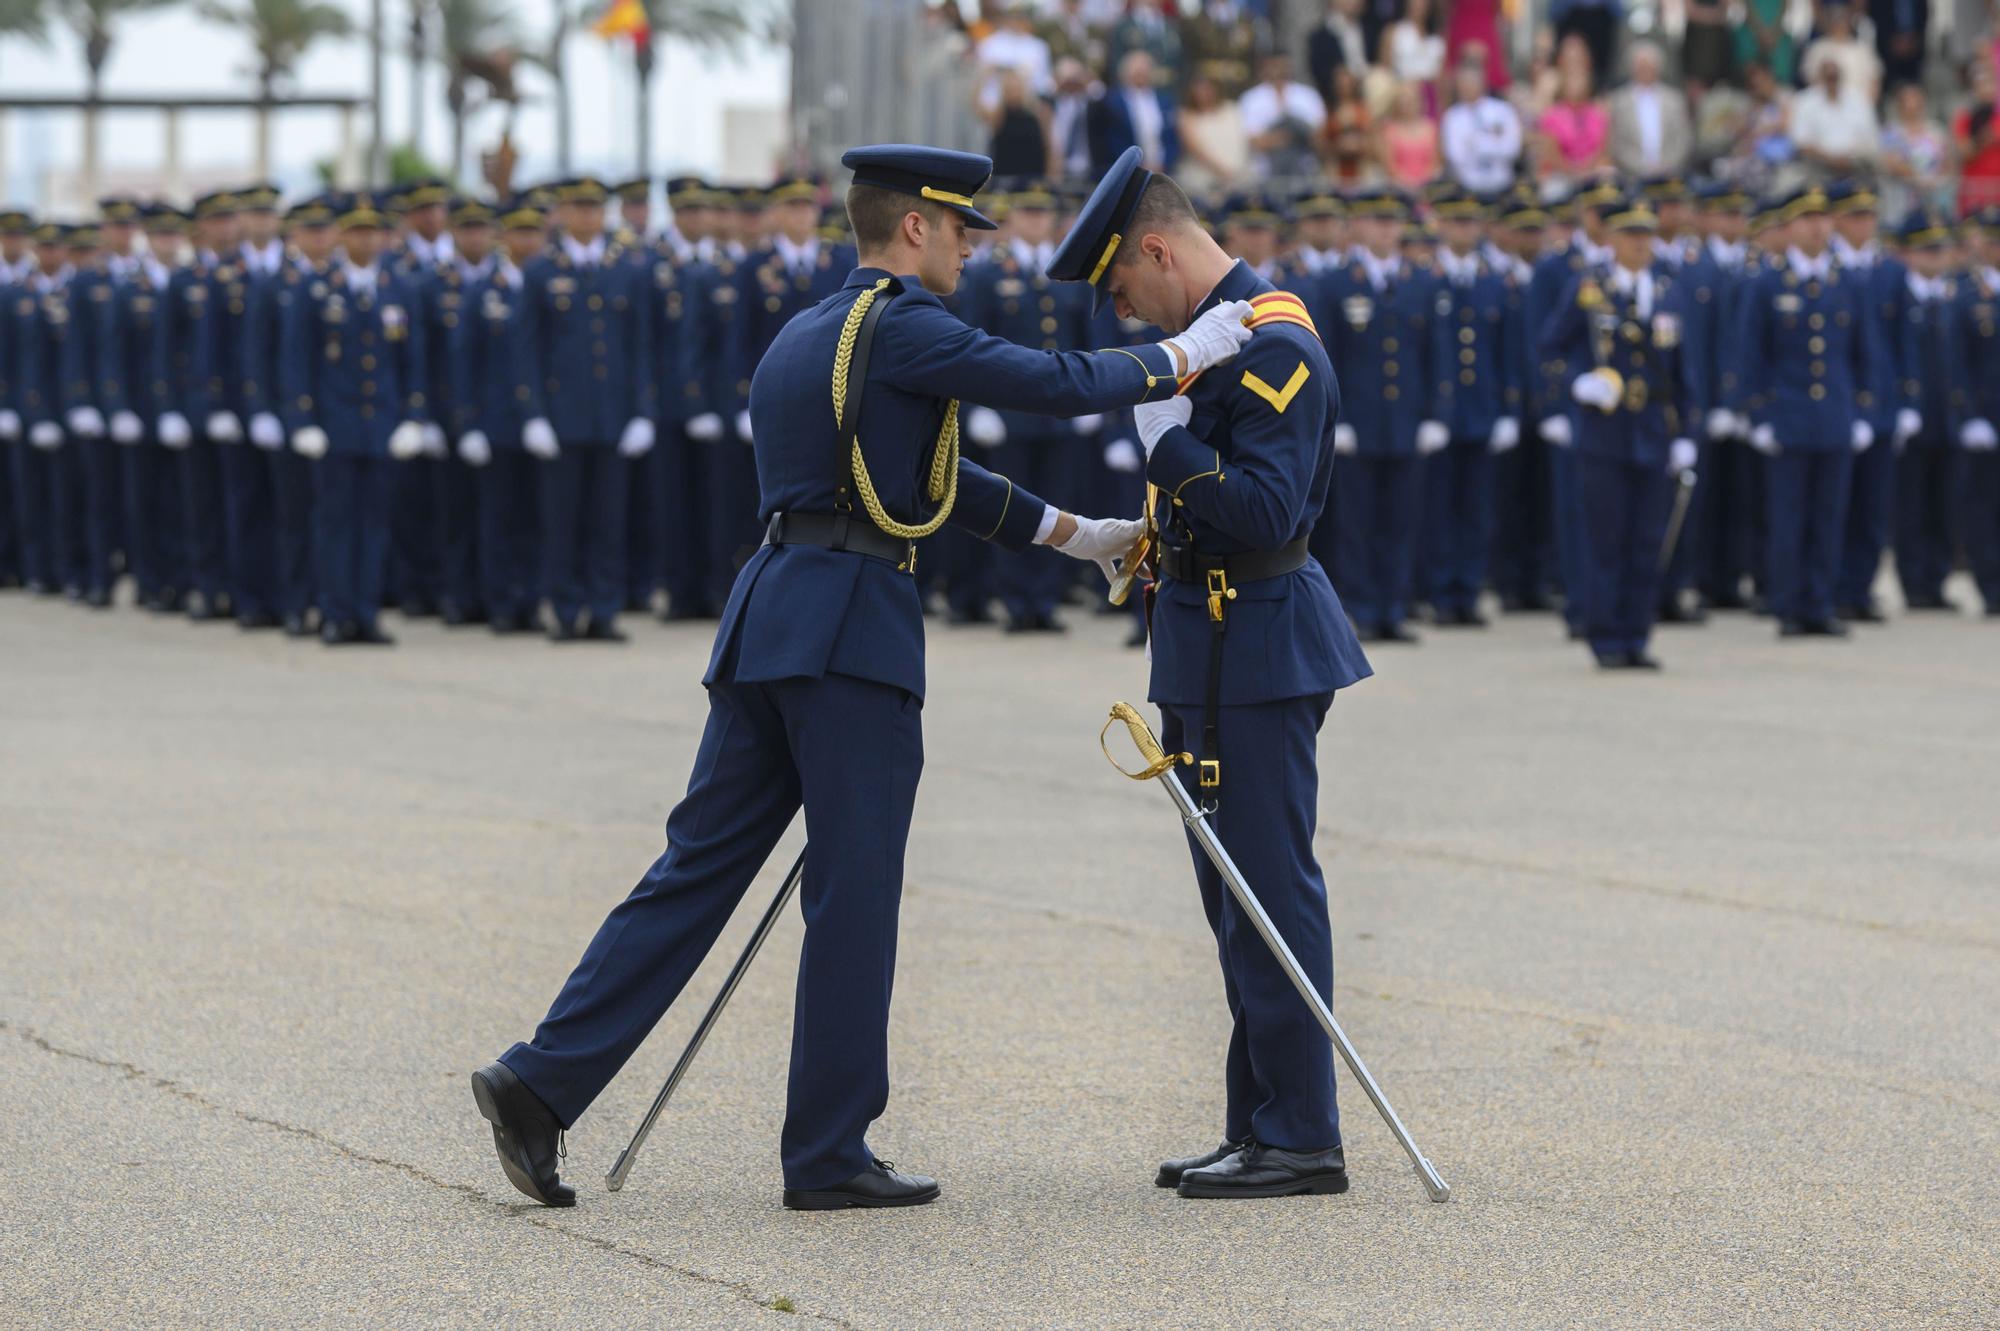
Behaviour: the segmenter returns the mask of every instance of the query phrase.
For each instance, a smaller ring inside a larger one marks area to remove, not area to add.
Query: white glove
[[[751,415],[747,408],[738,412],[735,423],[737,432],[742,442],[747,445],[753,443],[753,435]]]
[[[1334,446],[1336,454],[1358,454],[1358,435],[1351,423],[1337,423],[1334,434]]]
[[[1495,421],[1489,441],[1491,451],[1496,454],[1504,453],[1516,447],[1520,440],[1519,419],[1512,417],[1502,417]]]
[[[1142,472],[1144,460],[1139,447],[1132,439],[1122,437],[1107,444],[1104,451],[1104,460],[1107,467],[1116,472],[1134,474]]]
[[[685,426],[685,432],[689,438],[699,442],[711,442],[721,439],[724,428],[722,418],[716,412],[705,412],[688,420]]]
[[[143,423],[137,414],[129,410],[122,410],[114,413],[109,422],[109,433],[114,441],[121,444],[132,444],[140,441],[144,434]]]
[[[52,421],[43,421],[35,424],[30,428],[29,441],[36,449],[53,450],[63,443],[63,433],[60,425]]]
[[[242,437],[242,425],[233,413],[222,411],[211,413],[206,423],[206,433],[211,442],[229,444],[239,442]]]
[[[323,457],[329,449],[329,438],[324,429],[316,425],[302,427],[294,433],[291,443],[293,450],[301,456],[310,459],[317,459]]]
[[[1670,474],[1678,475],[1695,467],[1698,459],[1698,450],[1693,440],[1686,438],[1679,438],[1672,441],[1670,445],[1668,467]]]
[[[1185,426],[1191,421],[1193,403],[1183,395],[1158,401],[1138,404],[1133,410],[1134,422],[1146,459],[1149,461],[1161,437],[1175,425]]]
[[[465,433],[459,441],[457,451],[461,460],[474,467],[485,466],[491,459],[491,448],[489,439],[483,431],[472,430]]]
[[[1449,429],[1442,423],[1432,420],[1426,420],[1419,423],[1416,431],[1415,442],[1419,454],[1427,456],[1440,451],[1447,447],[1450,441]]]
[[[448,457],[448,443],[443,427],[433,422],[422,425],[422,450],[424,454],[438,458]]]
[[[1571,391],[1573,399],[1580,404],[1611,413],[1617,406],[1621,397],[1617,388],[1605,375],[1592,371],[1579,376],[1573,381]]]
[[[1084,436],[1094,435],[1100,431],[1103,425],[1104,417],[1099,413],[1090,413],[1073,419],[1072,423],[1077,434]]]
[[[1069,539],[1054,547],[1059,551],[1074,558],[1095,562],[1104,573],[1108,582],[1118,575],[1118,561],[1130,550],[1144,530],[1144,522],[1138,519],[1099,519],[1075,516],[1076,529]]]
[[[965,414],[965,433],[974,443],[984,447],[992,447],[1004,442],[1006,434],[1004,422],[997,412],[990,408],[976,405]]]
[[[420,456],[425,452],[424,425],[416,421],[404,421],[393,429],[388,441],[388,447],[391,457],[399,461],[410,460]]]
[[[1553,446],[1562,447],[1570,446],[1573,440],[1572,423],[1566,415],[1556,414],[1544,418],[1537,429],[1541,438]]]
[[[1228,361],[1252,335],[1245,321],[1252,315],[1252,309],[1248,301],[1224,301],[1198,318],[1183,332],[1165,340],[1161,345],[1179,350],[1186,360],[1185,374],[1192,374]]]
[[[1858,419],[1853,424],[1851,432],[1851,442],[1853,450],[1858,453],[1868,448],[1874,441],[1875,436],[1872,427],[1867,421]]]
[[[629,459],[639,458],[651,450],[655,442],[656,434],[653,422],[647,417],[634,417],[628,422],[621,435],[618,446],[620,455]]]
[[[1733,437],[1741,433],[1741,426],[1735,414],[1726,408],[1717,407],[1710,410],[1707,414],[1705,422],[1705,432],[1713,439]]]
[[[1960,442],[1963,447],[1972,451],[1992,451],[2000,441],[1991,422],[1983,418],[1975,418],[1962,425],[1960,432]]]
[[[526,451],[540,459],[551,460],[557,457],[560,451],[558,439],[549,420],[538,417],[525,422],[522,431],[522,442]]]
[[[285,441],[283,426],[274,413],[260,412],[253,415],[249,423],[249,434],[252,443],[258,447],[269,450],[282,448]]]
[[[14,440],[20,437],[22,426],[20,415],[12,409],[0,409],[0,439]]]
[[[97,407],[87,405],[70,409],[65,416],[72,432],[86,438],[101,438],[105,432],[105,421]]]
[[[184,449],[190,444],[192,437],[191,426],[183,414],[176,411],[162,413],[158,421],[158,437],[161,444],[169,449]]]
[[[1772,426],[1768,423],[1756,425],[1749,437],[1749,444],[1756,450],[1768,456],[1776,456],[1780,451],[1780,446]]]

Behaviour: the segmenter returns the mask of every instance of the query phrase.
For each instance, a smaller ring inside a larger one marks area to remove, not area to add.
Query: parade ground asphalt
[[[0,1213],[0,1323],[10,1327],[714,1327],[1993,1328],[2000,1313],[2000,622],[1931,614],[1835,641],[1787,641],[1742,615],[1658,635],[1665,674],[1599,674],[1546,616],[1375,651],[1376,677],[1339,696],[1322,735],[1319,852],[1331,889],[1338,1015],[1454,1194],[1433,1205],[1377,1115],[1341,1070],[1351,1193],[1261,1202],[1190,1202],[1152,1185],[1154,1162],[1218,1140],[1226,1012],[1180,829],[1163,794],[1114,774],[1097,749],[1109,703],[1144,699],[1144,666],[1118,622],[1073,611],[1065,638],[931,626],[926,772],[909,849],[892,1038],[893,1101],[870,1137],[879,1154],[941,1178],[942,1201],[909,1211],[797,1214],[781,1210],[778,1149],[800,920],[781,924],[618,1195],[601,1182],[801,842],[794,828],[679,1005],[567,1140],[576,1209],[538,1210],[508,1186],[468,1092],[468,1072],[529,1033],[600,920],[657,855],[701,729],[710,626],[635,622],[629,647],[571,646],[389,619],[400,648],[335,650],[131,612],[96,613],[10,593],[0,601],[0,1109],[9,1191]]]

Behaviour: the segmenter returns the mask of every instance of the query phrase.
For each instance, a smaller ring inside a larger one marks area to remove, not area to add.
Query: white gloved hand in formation
[[[1253,336],[1245,321],[1252,315],[1252,309],[1248,301],[1224,301],[1198,318],[1183,332],[1165,340],[1161,345],[1178,350],[1187,362],[1181,374],[1192,374],[1228,361]]]
[[[1853,424],[1851,431],[1851,444],[1853,451],[1858,453],[1867,449],[1874,441],[1875,436],[1872,427],[1867,421],[1858,419]]]
[[[1092,436],[1100,431],[1105,420],[1101,413],[1089,413],[1073,419],[1072,424],[1077,434],[1084,436]]]
[[[324,429],[316,425],[302,427],[294,433],[291,441],[293,450],[301,456],[310,459],[319,459],[327,453],[330,441]]]
[[[559,456],[560,446],[555,432],[547,418],[536,417],[526,422],[523,427],[522,436],[523,448],[532,455],[543,460],[551,460]]]
[[[1569,447],[1573,440],[1572,423],[1566,415],[1556,414],[1544,418],[1537,429],[1541,438],[1553,446],[1562,447]]]
[[[190,424],[182,413],[175,411],[163,412],[158,421],[158,437],[161,444],[169,449],[184,449],[191,443],[192,433]]]
[[[12,440],[20,438],[22,423],[19,413],[12,409],[0,409],[0,439]]]
[[[391,457],[400,461],[407,461],[420,456],[425,452],[424,425],[417,421],[404,421],[393,429],[388,441],[388,447]]]
[[[141,440],[144,433],[143,422],[137,414],[128,409],[114,412],[109,423],[109,432],[112,439],[119,444],[134,444]]]
[[[1144,458],[1138,445],[1131,438],[1121,437],[1106,444],[1104,451],[1104,460],[1107,467],[1113,471],[1129,474],[1142,472],[1144,464]]]
[[[282,448],[285,441],[284,431],[281,423],[274,413],[260,412],[253,415],[249,423],[249,434],[252,443],[258,447],[269,450]]]
[[[1705,431],[1711,439],[1717,439],[1734,437],[1741,432],[1740,425],[1734,413],[1726,408],[1717,407],[1710,410],[1705,419]]]
[[[643,456],[654,447],[656,434],[653,422],[647,417],[634,417],[628,422],[621,435],[618,445],[620,455],[629,459],[635,459]]]
[[[1573,381],[1571,391],[1573,399],[1580,404],[1608,412],[1615,409],[1620,399],[1619,389],[1606,375],[1593,371],[1579,376]]]
[[[1075,516],[1076,529],[1069,538],[1053,548],[1071,557],[1097,563],[1109,582],[1118,576],[1118,562],[1132,547],[1144,530],[1144,522],[1137,519],[1106,519]]]
[[[422,430],[423,454],[440,459],[448,456],[449,450],[446,434],[442,426],[434,422],[423,424]]]
[[[1960,432],[1960,443],[1966,450],[1978,452],[1993,451],[2000,442],[2000,438],[1991,422],[1983,418],[1975,418],[1962,425]]]
[[[475,467],[484,466],[491,460],[492,453],[489,439],[483,431],[471,430],[462,435],[458,444],[458,455],[463,462]]]
[[[1426,420],[1419,423],[1416,430],[1415,443],[1419,454],[1427,456],[1439,452],[1448,446],[1450,442],[1449,430],[1442,422]]]
[[[239,442],[242,437],[242,425],[233,413],[225,411],[212,412],[206,423],[206,433],[210,441],[215,443],[230,444]]]
[[[1893,442],[1899,449],[1922,430],[1922,417],[1915,409],[1905,407],[1898,410],[1895,421]]]
[[[1347,423],[1338,423],[1335,428],[1334,437],[1334,447],[1337,454],[1358,454],[1358,436],[1354,427]]]
[[[1172,398],[1139,404],[1133,410],[1134,422],[1146,459],[1149,461],[1161,437],[1173,426],[1186,426],[1192,418],[1192,400],[1181,395]]]
[[[752,417],[748,409],[738,411],[735,424],[737,433],[743,443],[748,445],[753,443]]]
[[[684,427],[688,437],[698,442],[714,442],[722,437],[724,424],[720,415],[714,412],[705,412],[689,419]]]
[[[63,434],[61,426],[53,421],[42,421],[33,425],[29,432],[29,443],[37,449],[50,450],[58,448],[63,443]]]
[[[105,432],[105,421],[98,409],[94,406],[86,405],[70,409],[66,414],[66,419],[70,429],[74,434],[86,438],[101,438]]]
[[[1749,443],[1756,450],[1768,456],[1776,456],[1780,451],[1780,446],[1772,426],[1768,423],[1756,425],[1749,437]]]
[[[1006,434],[1004,422],[996,410],[983,406],[974,406],[965,413],[964,426],[966,436],[974,443],[982,447],[992,447],[1004,442]]]
[[[1678,475],[1695,467],[1698,459],[1698,450],[1693,440],[1686,438],[1677,438],[1670,443],[1668,469],[1671,474]]]
[[[1517,446],[1520,440],[1519,420],[1512,416],[1499,418],[1495,421],[1489,441],[1490,450],[1496,454],[1507,452]]]

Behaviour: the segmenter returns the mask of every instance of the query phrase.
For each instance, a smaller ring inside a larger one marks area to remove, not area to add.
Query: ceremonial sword
[[[1113,767],[1134,780],[1159,780],[1191,834],[1195,837],[1235,899],[1309,1007],[1346,1064],[1409,1157],[1432,1202],[1448,1201],[1451,1190],[1431,1162],[1425,1157],[1368,1070],[1322,996],[1310,980],[1209,824],[1207,811],[1193,801],[1173,768],[1190,757],[1166,754],[1144,718],[1128,703],[1116,702],[1099,739]],[[1114,722],[1123,722],[1147,766],[1136,772],[1128,771],[1111,758],[1103,737]]]
[[[1665,574],[1672,562],[1697,482],[1697,475],[1692,467],[1679,472],[1676,477],[1676,492],[1667,530],[1658,562],[1658,573]]]

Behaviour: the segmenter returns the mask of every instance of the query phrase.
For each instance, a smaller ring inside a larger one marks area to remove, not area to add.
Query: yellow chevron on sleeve
[[[1284,413],[1293,399],[1309,377],[1311,371],[1303,359],[1288,380],[1283,389],[1275,389],[1252,371],[1244,371],[1241,378],[1242,385],[1267,402],[1280,414]]]

